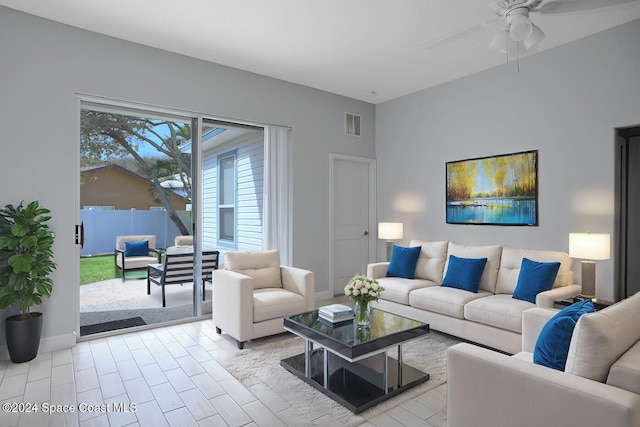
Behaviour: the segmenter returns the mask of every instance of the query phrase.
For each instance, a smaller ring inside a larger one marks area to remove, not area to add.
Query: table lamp
[[[402,239],[403,237],[403,223],[380,222],[378,225],[378,239],[386,239],[386,257],[387,261],[390,261],[392,249],[394,244],[393,240]]]
[[[610,234],[604,233],[570,233],[569,238],[569,256],[573,258],[582,258],[581,266],[582,286],[582,291],[581,296],[588,298],[595,298],[596,294],[595,279],[595,264],[594,260],[604,260],[610,258]]]

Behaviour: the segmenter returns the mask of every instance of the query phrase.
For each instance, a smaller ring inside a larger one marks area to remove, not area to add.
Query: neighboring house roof
[[[150,180],[121,166],[113,164],[100,165],[81,167],[81,173],[86,175],[103,176],[97,180],[85,179],[81,188],[81,206],[93,205],[98,206],[114,206],[118,209],[147,209],[151,206],[161,206],[161,204],[154,201],[149,192],[149,187],[154,184]],[[174,191],[170,191],[171,204],[178,210],[183,210],[190,203],[188,199]]]

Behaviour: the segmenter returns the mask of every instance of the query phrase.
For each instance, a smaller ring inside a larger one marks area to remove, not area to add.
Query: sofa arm
[[[535,307],[524,311],[522,318],[522,351],[524,352],[533,353],[539,335],[542,329],[549,319],[551,319],[559,311],[554,309],[540,308]]]
[[[307,299],[307,310],[315,310],[315,281],[314,273],[308,270],[292,267],[281,266],[281,275],[283,286],[283,288],[301,295]]]
[[[536,297],[536,306],[546,308],[554,308],[556,300],[560,300],[573,297],[581,293],[581,286],[576,284],[572,284],[551,289],[551,290],[538,293]]]
[[[368,264],[367,269],[367,276],[373,279],[377,279],[381,278],[386,277],[387,272],[389,264],[389,262],[380,262]]]
[[[449,348],[447,358],[447,423],[449,427],[489,426],[493,427],[576,426],[640,426],[640,395],[601,383],[548,368],[473,345],[462,343]]]
[[[223,330],[235,338],[239,341],[246,341],[253,338],[253,279],[249,276],[227,270],[215,270],[213,284],[213,321],[215,326]]]

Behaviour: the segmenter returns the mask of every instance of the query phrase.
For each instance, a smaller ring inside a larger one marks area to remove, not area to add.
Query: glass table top
[[[284,325],[296,333],[306,338],[317,341],[341,353],[347,350],[346,356],[352,357],[362,353],[392,346],[423,335],[429,332],[429,325],[425,323],[376,309],[372,309],[371,322],[369,328],[358,328],[354,319],[334,324],[320,317],[317,310],[285,317]]]

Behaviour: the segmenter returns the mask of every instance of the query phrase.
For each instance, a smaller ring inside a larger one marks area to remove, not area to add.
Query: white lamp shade
[[[394,240],[403,238],[403,223],[380,222],[378,225],[378,239]]]
[[[497,32],[493,38],[489,46],[493,50],[502,53],[507,53],[508,46],[509,42],[509,33],[508,29],[502,29]]]
[[[511,38],[515,41],[522,41],[526,39],[532,33],[533,27],[532,23],[526,16],[522,15],[514,15],[510,20],[510,34]]]
[[[610,234],[606,233],[570,233],[569,238],[569,256],[573,258],[578,258],[592,260],[602,260],[610,258]]]
[[[531,33],[524,41],[524,45],[527,50],[534,46],[546,38],[546,35],[539,27],[532,23],[532,29]]]

